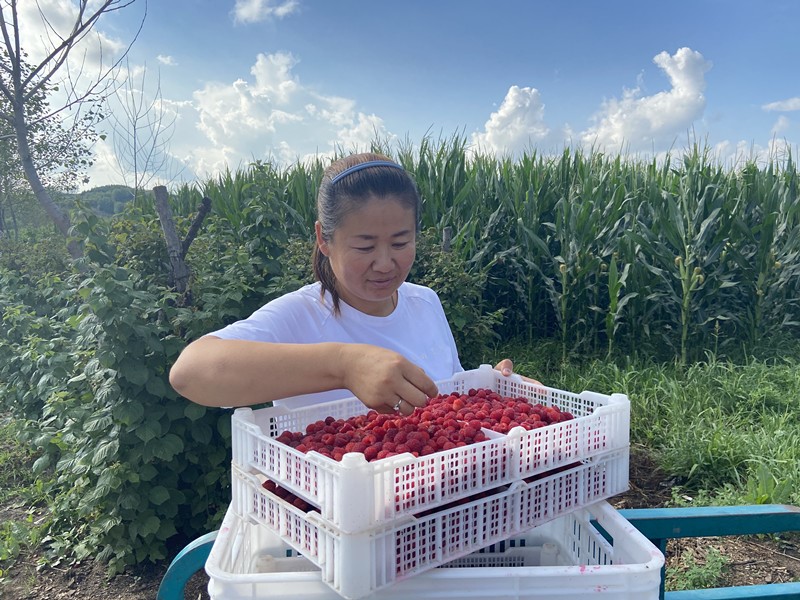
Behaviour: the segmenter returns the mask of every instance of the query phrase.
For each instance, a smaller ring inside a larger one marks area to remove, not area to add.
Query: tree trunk
[[[73,259],[77,259],[83,257],[83,251],[79,243],[69,238],[70,222],[69,215],[65,212],[54,202],[42,183],[32,157],[28,140],[24,110],[23,106],[14,106],[14,125],[20,159],[24,172],[34,194],[38,201],[55,224],[59,231],[67,241],[68,250]]]
[[[156,208],[165,238],[171,267],[171,278],[176,290],[182,294],[186,291],[189,275],[189,270],[182,256],[182,244],[177,234],[171,210],[168,203],[168,194],[165,186],[155,186],[154,191]]]

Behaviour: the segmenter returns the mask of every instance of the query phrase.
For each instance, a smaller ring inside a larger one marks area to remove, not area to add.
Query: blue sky
[[[610,152],[655,153],[685,149],[690,131],[723,161],[780,154],[788,144],[795,155],[800,136],[800,43],[797,36],[800,1],[676,0],[667,3],[646,1],[410,0],[399,2],[352,0],[149,0],[144,26],[129,55],[132,67],[146,65],[149,85],[159,74],[165,110],[177,116],[169,145],[174,180],[210,177],[226,166],[236,170],[254,159],[274,158],[287,164],[310,155],[331,153],[335,147],[364,148],[377,133],[382,139],[420,141],[427,132],[435,138],[463,134],[475,149],[512,156],[532,147],[541,153],[560,152],[566,144],[601,147]],[[128,41],[145,5],[139,0],[134,6],[100,21],[99,28],[109,40]],[[92,185],[119,182],[121,173],[109,167],[113,148],[111,140],[100,146]]]

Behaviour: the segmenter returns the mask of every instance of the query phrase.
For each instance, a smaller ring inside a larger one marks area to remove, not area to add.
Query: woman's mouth
[[[392,278],[378,279],[373,279],[369,281],[371,285],[377,288],[383,288],[392,287],[394,280],[393,276]]]

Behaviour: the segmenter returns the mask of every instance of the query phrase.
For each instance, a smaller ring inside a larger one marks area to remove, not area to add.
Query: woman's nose
[[[385,249],[377,251],[373,265],[373,269],[378,272],[389,272],[393,267],[393,259],[390,251]]]

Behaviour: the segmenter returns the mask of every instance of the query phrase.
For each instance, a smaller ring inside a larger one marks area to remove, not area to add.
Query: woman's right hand
[[[380,413],[389,413],[398,412],[404,415],[410,415],[415,408],[425,406],[429,398],[434,397],[438,394],[438,388],[423,369],[408,360],[397,352],[376,346],[361,344],[346,344],[342,346],[340,364],[342,369],[343,387],[349,390],[368,407]]]

